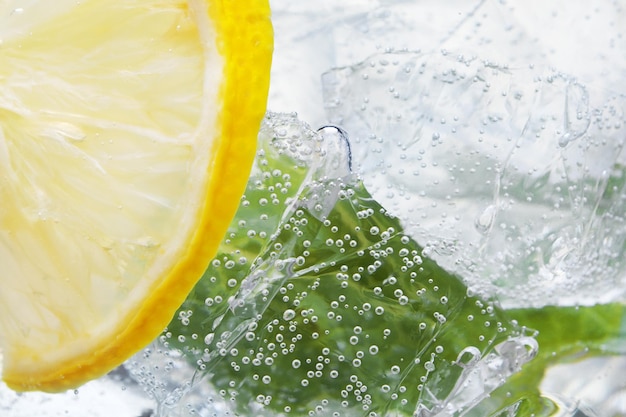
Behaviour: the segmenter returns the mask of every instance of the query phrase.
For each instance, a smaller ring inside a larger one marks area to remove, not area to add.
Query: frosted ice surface
[[[389,52],[372,55],[359,64],[331,70],[322,76],[326,110],[330,119],[351,133],[354,164],[377,200],[403,221],[403,225],[443,264],[467,278],[474,288],[498,296],[507,306],[538,306],[555,303],[564,305],[606,302],[624,299],[626,288],[626,196],[626,96],[615,93],[609,96],[583,85],[570,75],[547,68],[501,66],[473,57],[454,56],[444,53]]]
[[[552,67],[569,74],[595,91],[626,93],[626,35],[626,8],[624,2],[607,0],[595,1],[592,6],[584,0],[526,1],[522,3],[504,0],[446,1],[383,0],[349,1],[321,0],[310,2],[295,2],[288,0],[271,0],[275,22],[276,45],[270,94],[270,109],[276,111],[297,111],[303,119],[315,126],[327,121],[322,109],[320,74],[332,67],[353,65],[364,60],[369,56],[389,49],[398,50],[404,49],[431,52],[446,50],[452,55],[476,56],[482,59],[519,68],[535,65],[539,67]]]

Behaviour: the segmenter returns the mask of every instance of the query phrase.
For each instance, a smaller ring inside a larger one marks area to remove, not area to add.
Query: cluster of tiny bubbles
[[[218,403],[232,414],[323,415],[343,416],[352,415],[382,416],[390,412],[411,415],[418,403],[427,401],[424,389],[432,379],[451,389],[465,368],[456,363],[459,353],[470,346],[484,353],[517,331],[496,306],[467,292],[465,285],[426,256],[418,243],[403,231],[402,223],[377,203],[356,176],[337,178],[308,176],[308,162],[324,144],[292,115],[271,115],[262,126],[256,160],[241,205],[214,260],[159,340],[159,348],[189,362],[194,388],[210,386],[213,393],[204,395],[204,407],[214,409]],[[158,384],[158,378],[142,377],[148,385]],[[437,400],[443,401],[449,392],[438,391]]]
[[[165,331],[159,338],[146,348],[134,356],[114,372],[120,375],[125,381],[124,390],[127,385],[133,387],[137,385],[142,388],[147,395],[155,401],[156,405],[154,410],[146,411],[147,415],[169,416],[171,411],[177,415],[180,407],[184,397],[188,399],[192,387],[192,383],[189,377],[192,372],[193,368],[179,350],[170,348],[169,342],[174,336],[171,332]],[[197,406],[202,401],[191,402],[187,401],[184,405],[186,415],[195,415],[197,411]]]

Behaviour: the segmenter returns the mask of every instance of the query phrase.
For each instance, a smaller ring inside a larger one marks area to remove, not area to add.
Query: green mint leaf
[[[306,415],[311,412],[326,415],[434,415],[443,410],[461,412],[484,398],[534,355],[535,343],[493,303],[471,294],[461,280],[445,271],[422,253],[422,248],[404,232],[401,224],[372,198],[360,181],[349,170],[349,156],[341,143],[317,135],[288,116],[274,116],[267,120],[260,137],[258,157],[242,205],[217,256],[168,328],[164,340],[198,366],[200,383],[212,384],[236,413],[255,415],[264,411],[289,415]]]

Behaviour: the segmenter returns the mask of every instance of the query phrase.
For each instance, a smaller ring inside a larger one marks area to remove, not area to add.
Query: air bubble
[[[476,364],[481,358],[481,352],[476,346],[470,346],[465,348],[459,353],[455,362],[458,365],[464,368],[470,367]]]
[[[296,315],[296,312],[292,309],[286,309],[283,313],[283,318],[286,322],[287,321],[294,319]]]

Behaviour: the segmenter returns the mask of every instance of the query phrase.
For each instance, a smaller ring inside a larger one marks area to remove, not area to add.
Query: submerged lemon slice
[[[15,390],[62,391],[104,374],[157,336],[205,269],[218,246],[239,203],[254,155],[257,131],[266,106],[272,46],[272,33],[267,0],[132,0],[68,0],[23,2],[12,0],[0,3],[0,344],[4,357],[3,379]]]

